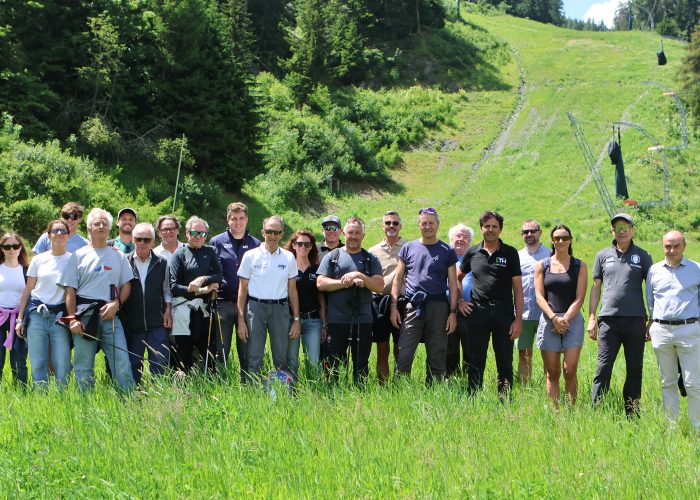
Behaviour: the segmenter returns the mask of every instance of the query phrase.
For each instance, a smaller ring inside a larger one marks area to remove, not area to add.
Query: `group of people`
[[[676,230],[663,235],[664,260],[654,265],[650,254],[634,244],[634,220],[623,212],[611,218],[612,244],[595,255],[587,325],[581,312],[588,288],[588,266],[574,256],[572,230],[561,223],[550,230],[551,248],[541,243],[542,229],[535,219],[524,220],[521,230],[524,246],[520,251],[502,241],[503,216],[488,210],[479,217],[481,241],[473,245],[474,231],[461,223],[448,230],[449,243],[439,240],[440,218],[435,208],[421,208],[416,219],[421,237],[408,243],[401,237],[402,219],[396,210],[382,215],[383,240],[365,251],[365,223],[356,216],[342,222],[335,214],[322,219],[323,240],[317,243],[312,229],[295,230],[284,247],[285,223],[277,214],[264,219],[259,240],[248,231],[248,207],[238,202],[227,207],[227,229],[207,242],[210,224],[195,215],[185,222],[186,243],[179,242],[180,222],[176,216],[162,215],[155,224],[137,223],[137,211],[126,207],[117,214],[118,237],[109,239],[113,221],[110,212],[94,207],[86,217],[88,240],[77,233],[84,211],[78,203],[67,203],[36,243],[31,263],[21,236],[10,232],[0,238],[0,367],[8,350],[14,379],[27,384],[27,355],[34,385],[45,386],[53,372],[57,385],[67,384],[71,369],[81,390],[93,387],[97,349],[104,351],[108,375],[124,391],[141,382],[146,356],[152,377],[173,369],[187,373],[197,366],[210,373],[227,366],[234,342],[241,381],[248,384],[262,376],[268,334],[273,367],[298,376],[300,347],[304,349],[307,378],[337,380],[352,358],[352,380],[361,385],[368,379],[371,344],[376,343],[378,382],[388,383],[392,338],[396,378],[410,375],[418,345],[426,345],[426,383],[444,382],[464,371],[470,395],[482,388],[490,341],[496,360],[499,398],[508,399],[514,382],[513,351],[517,341],[519,381],[526,385],[531,378],[534,343],[542,354],[548,399],[558,405],[562,371],[566,398],[573,403],[578,394],[577,368],[585,334],[598,342],[598,361],[591,399],[596,406],[609,389],[613,366],[621,346],[624,350],[626,373],[623,396],[626,413],[636,415],[640,405],[644,343],[650,339],[658,360],[664,406],[671,417],[679,417],[679,391],[687,395],[691,425],[700,433],[700,265],[684,257],[685,237]]]

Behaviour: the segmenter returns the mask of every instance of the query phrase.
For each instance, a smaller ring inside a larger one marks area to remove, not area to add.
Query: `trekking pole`
[[[208,373],[208,362],[210,354],[211,335],[212,331],[212,324],[213,318],[211,313],[210,312],[209,319],[209,325],[208,332],[206,349],[205,358],[205,374]]]
[[[87,332],[83,331],[79,334],[89,339],[100,342],[104,344],[108,347],[112,347],[114,353],[115,349],[137,357],[138,358],[145,361],[146,358],[128,350],[115,345],[114,343],[111,343],[92,335]],[[168,367],[160,363],[153,361],[149,359],[149,363],[155,364],[164,368],[168,368]]]
[[[212,302],[214,305],[214,310],[216,313],[219,335],[219,340],[221,345],[222,357],[225,371],[227,371],[227,362],[224,342],[220,316],[219,311],[217,299],[217,291],[213,289],[212,294]]]

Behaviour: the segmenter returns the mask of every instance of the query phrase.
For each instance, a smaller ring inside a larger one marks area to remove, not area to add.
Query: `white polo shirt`
[[[248,295],[259,299],[270,300],[280,300],[288,297],[288,279],[297,279],[298,271],[294,255],[289,251],[279,248],[271,254],[262,243],[259,247],[247,251],[243,256],[238,272],[238,277],[249,280]]]

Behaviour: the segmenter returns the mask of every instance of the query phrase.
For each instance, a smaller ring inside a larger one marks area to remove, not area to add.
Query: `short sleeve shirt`
[[[484,302],[492,300],[512,302],[512,277],[522,276],[518,252],[515,248],[503,243],[499,238],[499,246],[490,256],[483,246],[483,242],[469,248],[463,257],[460,268],[463,273],[472,272],[472,285],[471,296],[473,302]]]
[[[77,233],[73,233],[66,243],[67,252],[72,253],[85,246],[89,246],[89,240]],[[50,240],[47,233],[43,233],[37,241],[32,251],[36,254],[46,252],[52,248]]]
[[[403,238],[399,238],[394,245],[390,245],[384,241],[377,244],[369,249],[369,252],[378,257],[382,268],[382,274],[384,278],[384,287],[381,295],[389,295],[391,292],[395,270],[397,266],[399,253],[406,242]]]
[[[418,239],[405,244],[399,254],[399,258],[405,263],[405,269],[406,294],[410,297],[417,292],[422,291],[429,295],[444,294],[448,288],[447,282],[449,269],[456,264],[458,260],[455,251],[445,243],[441,241],[428,245],[421,243]]]
[[[59,285],[75,288],[78,296],[91,300],[112,301],[111,286],[120,287],[134,278],[133,271],[127,260],[125,255],[111,247],[95,248],[88,246],[80,249],[72,254],[58,282]]]
[[[239,277],[249,280],[248,287],[248,295],[259,299],[272,300],[280,300],[288,297],[288,280],[297,278],[298,271],[296,261],[292,253],[279,247],[272,254],[262,244],[255,249],[247,251],[243,256],[238,272]]]
[[[64,287],[58,285],[58,281],[70,259],[72,253],[66,253],[57,257],[50,252],[45,252],[35,256],[31,262],[26,276],[36,278],[36,284],[31,293],[31,297],[45,304],[50,305],[61,304],[65,302],[65,292]]]
[[[522,280],[524,303],[522,319],[527,320],[538,321],[542,312],[536,301],[536,296],[534,282],[535,266],[537,262],[543,260],[551,255],[551,250],[540,243],[538,248],[534,253],[530,253],[526,247],[519,251],[520,264],[522,275]]]
[[[327,293],[327,323],[350,324],[354,321],[367,324],[373,322],[371,306],[372,302],[372,293],[366,288],[361,288],[353,286]],[[338,266],[334,271],[331,261],[332,251],[324,256],[319,266],[317,274],[336,279],[350,272],[359,271],[369,276],[382,275],[382,269],[378,258],[374,254],[361,252],[350,254],[343,247],[338,252],[339,257]],[[354,312],[351,303],[359,295],[360,307],[359,312]]]
[[[642,289],[642,283],[646,278],[649,270],[653,264],[650,254],[632,243],[625,253],[619,252],[614,241],[611,246],[600,251],[595,258],[593,270],[593,278],[602,280],[603,288],[602,304],[599,316],[646,316],[646,309],[644,303]]]

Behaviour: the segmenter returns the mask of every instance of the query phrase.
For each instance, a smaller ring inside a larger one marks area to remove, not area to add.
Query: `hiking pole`
[[[212,303],[216,305],[214,305],[214,309],[216,313],[218,326],[219,336],[219,340],[221,344],[222,357],[225,371],[228,372],[227,366],[227,362],[224,342],[220,316],[219,311],[217,299],[217,291],[213,289],[212,294]]]
[[[213,318],[211,312],[209,315],[209,325],[208,332],[206,349],[205,358],[205,374],[209,373],[208,372],[208,362],[210,354],[211,335],[212,331],[212,324]]]
[[[146,358],[128,350],[115,345],[115,344],[99,338],[88,333],[88,332],[83,331],[78,334],[90,339],[104,344],[108,347],[113,347],[113,353],[115,349],[137,357],[138,358],[145,361]],[[151,362],[155,364],[164,368],[169,368],[161,363],[149,360],[149,364]]]

